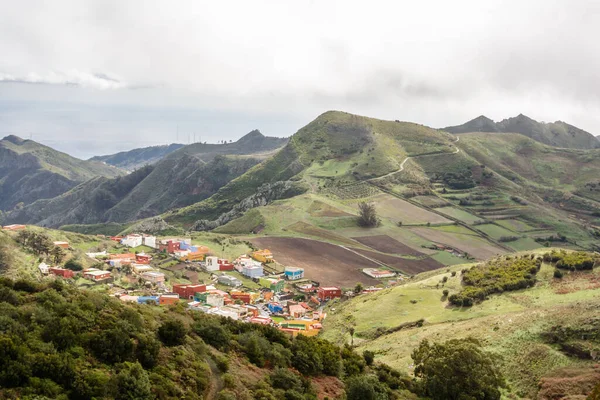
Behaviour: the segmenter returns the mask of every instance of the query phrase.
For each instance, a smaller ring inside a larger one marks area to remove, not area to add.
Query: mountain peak
[[[25,140],[15,135],[8,135],[1,140],[6,141],[7,141],[17,145],[23,143]]]
[[[258,139],[262,139],[266,137],[257,129],[255,129],[240,138],[237,142],[243,143],[246,142],[252,141]]]

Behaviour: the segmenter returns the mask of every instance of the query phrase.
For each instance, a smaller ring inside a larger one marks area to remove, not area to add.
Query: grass
[[[514,219],[508,219],[504,220],[500,220],[496,221],[496,223],[510,230],[517,232],[524,232],[534,230],[535,228],[523,221],[518,220]]]
[[[482,221],[482,218],[474,215],[458,208],[452,207],[443,207],[435,210],[456,219],[460,221],[471,225],[478,221]]]
[[[504,227],[493,224],[484,224],[478,225],[475,228],[485,233],[494,239],[498,240],[502,237],[516,236],[513,232],[508,230]]]
[[[433,259],[445,265],[454,265],[463,264],[465,261],[465,259],[461,257],[456,256],[449,252],[443,251],[439,251],[431,256]]]
[[[370,350],[376,352],[376,360],[387,363],[411,374],[411,352],[424,338],[435,342],[455,338],[473,336],[482,340],[486,349],[502,357],[501,368],[509,384],[510,392],[517,397],[535,398],[540,378],[556,367],[591,365],[594,361],[581,361],[573,357],[569,357],[540,340],[539,333],[553,325],[573,323],[577,319],[594,318],[596,307],[600,306],[600,285],[589,285],[600,280],[600,268],[587,274],[576,275],[573,282],[581,283],[557,283],[552,277],[554,267],[544,263],[538,275],[539,282],[533,288],[491,296],[489,300],[469,308],[448,307],[442,293],[442,289],[447,289],[452,293],[459,290],[461,265],[450,267],[450,271],[459,271],[454,278],[446,269],[424,273],[403,285],[359,297],[347,302],[335,304],[324,323],[323,337],[341,343],[349,340],[348,328],[353,327],[356,331],[354,341],[359,351]],[[407,322],[413,322],[423,317],[426,321],[422,328],[405,329],[373,339],[369,339],[377,327],[391,328]],[[561,295],[560,289],[566,284],[572,288]],[[445,276],[449,279],[443,287],[441,282]]]

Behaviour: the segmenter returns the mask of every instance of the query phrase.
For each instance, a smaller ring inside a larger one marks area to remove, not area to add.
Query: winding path
[[[424,156],[433,156],[445,154],[457,154],[461,151],[460,150],[457,146],[453,146],[457,149],[454,152],[450,153],[442,153],[434,154],[419,156],[414,156],[412,157],[408,156],[404,159],[400,165],[399,169],[378,177],[371,178],[366,180],[367,182],[382,179],[403,171],[405,163],[411,158],[423,157]],[[459,142],[460,138],[457,134],[455,142]]]

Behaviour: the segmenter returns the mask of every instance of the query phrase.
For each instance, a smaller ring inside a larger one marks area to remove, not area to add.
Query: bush
[[[352,377],[346,380],[346,390],[347,400],[387,400],[389,397],[385,388],[374,375],[361,375]]]
[[[444,289],[443,291],[443,295],[444,297],[448,297],[449,293],[449,290],[448,289]]]
[[[375,353],[371,351],[367,350],[363,351],[363,357],[367,366],[371,366],[372,365],[374,361]]]
[[[501,259],[492,260],[485,264],[476,266],[467,271],[463,270],[462,280],[464,285],[463,289],[457,294],[450,295],[448,299],[451,304],[459,306],[472,306],[474,303],[482,301],[490,294],[516,290],[527,288],[533,286],[536,282],[535,276],[541,265],[541,261],[537,259],[532,259],[526,256],[520,257],[508,257]]]
[[[360,202],[359,205],[359,216],[357,221],[359,226],[364,227],[375,227],[380,224],[380,220],[377,216],[377,213],[375,207],[372,203]]]
[[[183,344],[185,340],[187,334],[187,330],[182,321],[174,319],[169,319],[160,326],[158,330],[158,334],[160,339],[165,345],[170,346],[175,346]]]
[[[563,278],[563,272],[558,269],[555,269],[553,274],[554,278],[561,279]]]
[[[418,380],[418,384],[422,395],[433,400],[458,400],[463,399],[486,400],[499,400],[501,396],[499,389],[504,386],[504,381],[498,369],[494,364],[492,358],[482,350],[479,342],[471,338],[466,339],[453,339],[441,344],[431,344],[425,339],[418,348],[413,351],[412,356],[415,366],[414,373]],[[475,373],[464,373],[469,370]]]
[[[70,259],[65,263],[64,267],[73,271],[79,271],[83,270],[83,265],[78,261],[74,259]]]

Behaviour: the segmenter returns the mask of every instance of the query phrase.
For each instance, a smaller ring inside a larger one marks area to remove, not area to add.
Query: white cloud
[[[28,73],[25,75],[14,75],[0,72],[0,82],[13,82],[20,83],[41,84],[64,85],[71,85],[102,90],[113,89],[120,89],[127,88],[128,85],[115,78],[109,76],[105,74],[94,74],[73,70],[66,72],[56,72],[52,71],[44,74],[40,74],[33,72]]]

